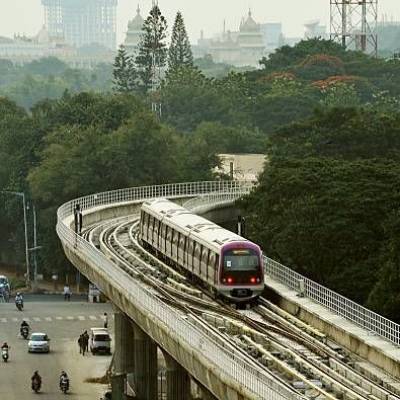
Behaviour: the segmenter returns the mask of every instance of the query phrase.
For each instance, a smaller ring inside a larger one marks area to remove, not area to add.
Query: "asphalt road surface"
[[[8,363],[0,362],[0,400],[18,400],[37,399],[40,395],[40,399],[56,400],[65,398],[59,389],[58,382],[61,370],[65,370],[70,378],[70,388],[69,399],[84,400],[99,400],[105,389],[105,385],[86,383],[85,379],[103,376],[111,360],[111,356],[94,356],[90,353],[84,356],[80,355],[77,343],[77,339],[84,330],[88,330],[92,327],[101,327],[103,323],[101,317],[105,311],[111,316],[112,312],[110,304],[92,304],[76,301],[66,302],[60,301],[60,296],[26,296],[24,311],[19,312],[13,302],[7,303],[0,303],[0,343],[7,341],[10,347],[10,358]],[[46,332],[50,338],[50,354],[29,354],[27,350],[28,341],[19,337],[19,327],[23,318],[28,319],[33,332]],[[39,395],[35,394],[30,390],[30,378],[35,370],[38,370],[43,380],[42,389]],[[113,336],[113,320],[109,318],[111,336]]]

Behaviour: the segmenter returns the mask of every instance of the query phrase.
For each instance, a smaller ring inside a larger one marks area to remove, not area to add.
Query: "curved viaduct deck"
[[[143,188],[136,188],[89,196],[68,203],[59,208],[57,230],[67,257],[86,277],[96,284],[119,309],[128,316],[164,350],[170,354],[194,379],[202,384],[218,399],[290,399],[301,398],[275,382],[260,369],[250,363],[240,353],[224,348],[198,329],[187,320],[176,319],[176,312],[147,291],[130,276],[105,257],[102,253],[73,231],[74,218],[73,213],[75,205],[79,203],[84,212],[84,223],[89,225],[103,220],[137,213],[141,202],[147,198],[166,197],[179,201],[207,193],[226,193],[216,202],[220,205],[231,202],[240,195],[249,191],[250,186],[246,183],[224,182],[203,182],[199,183],[171,185]]]

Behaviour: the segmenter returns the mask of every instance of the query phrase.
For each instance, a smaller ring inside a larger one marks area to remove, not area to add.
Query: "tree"
[[[169,69],[172,70],[182,67],[189,67],[193,66],[193,56],[190,43],[181,12],[178,12],[176,16],[175,22],[173,28],[171,42],[168,54],[168,61]]]
[[[113,73],[114,80],[113,81],[115,91],[123,93],[128,93],[133,91],[136,85],[137,73],[135,69],[133,60],[127,53],[125,48],[122,44],[118,49],[118,53],[115,59]]]
[[[139,51],[135,61],[138,69],[138,73],[141,80],[141,84],[144,91],[146,91],[150,89],[153,83],[161,73],[166,64],[167,56],[166,40],[167,22],[157,5],[151,9],[150,14],[143,25],[143,33],[141,41],[139,45]]]

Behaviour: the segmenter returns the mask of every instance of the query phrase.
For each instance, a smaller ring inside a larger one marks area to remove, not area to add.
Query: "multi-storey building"
[[[99,44],[108,49],[114,50],[116,46],[116,16],[117,0],[42,0],[42,3],[45,8],[45,23],[50,36],[54,38],[63,38],[67,44],[77,47],[77,48],[88,45]]]

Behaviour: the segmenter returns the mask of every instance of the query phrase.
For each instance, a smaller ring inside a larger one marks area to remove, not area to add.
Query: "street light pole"
[[[19,193],[19,195],[22,195],[23,202],[24,216],[24,223],[25,243],[25,248],[26,268],[26,286],[29,287],[30,285],[30,269],[29,256],[28,235],[27,220],[26,205],[25,194],[23,193]]]
[[[34,231],[34,248],[37,248],[37,226],[36,209],[34,204],[33,206],[33,213]],[[34,255],[34,276],[35,286],[37,282],[37,254],[35,250]]]

